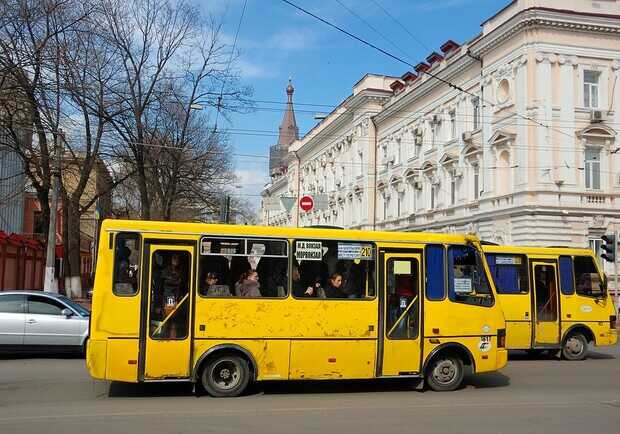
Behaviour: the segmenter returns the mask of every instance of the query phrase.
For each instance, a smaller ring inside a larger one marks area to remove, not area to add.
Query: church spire
[[[279,132],[278,145],[284,146],[288,148],[293,142],[299,138],[299,132],[295,118],[292,99],[294,91],[294,87],[292,85],[290,77],[289,82],[286,88],[287,97],[288,99],[286,108],[282,122],[279,128]]]

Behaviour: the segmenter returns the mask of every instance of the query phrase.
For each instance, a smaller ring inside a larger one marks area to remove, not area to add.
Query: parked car
[[[37,291],[13,291],[11,292],[0,292],[0,352],[37,352],[41,351],[58,352],[78,352],[85,353],[89,330],[90,311],[64,296],[52,293]]]

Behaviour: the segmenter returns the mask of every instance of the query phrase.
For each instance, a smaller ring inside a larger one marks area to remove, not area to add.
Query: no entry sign
[[[306,195],[300,198],[299,205],[302,210],[307,212],[313,209],[314,205],[314,201],[312,197],[313,196]]]

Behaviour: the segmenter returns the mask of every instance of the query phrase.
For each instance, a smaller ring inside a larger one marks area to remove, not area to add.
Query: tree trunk
[[[137,165],[137,181],[140,197],[141,219],[146,220],[151,220],[151,209],[148,189],[147,182],[147,176],[144,165],[144,162],[139,159],[136,161]]]
[[[41,219],[43,227],[42,240],[47,241],[48,237],[49,226],[51,213],[49,199],[49,189],[38,189],[36,195],[37,193],[37,198],[41,211]]]
[[[68,238],[65,243],[68,248],[66,250],[66,258],[69,265],[68,273],[65,274],[69,279],[70,288],[67,288],[67,296],[72,299],[82,297],[81,274],[80,235],[80,221],[79,204],[68,201],[64,205],[67,210],[67,222]]]

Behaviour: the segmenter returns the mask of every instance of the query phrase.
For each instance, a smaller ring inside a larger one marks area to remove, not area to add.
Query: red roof
[[[390,84],[390,87],[395,93],[401,91],[405,86],[405,85],[402,81],[398,80],[396,80]]]
[[[401,79],[405,81],[405,83],[409,84],[417,79],[417,75],[411,72],[412,71],[407,71],[406,73],[401,76]]]
[[[417,65],[416,65],[414,69],[419,73],[428,71],[430,69],[430,65],[424,62],[421,62]]]
[[[432,52],[426,59],[429,64],[432,65],[435,63],[440,62],[445,58],[440,54],[436,52]]]
[[[452,40],[447,40],[440,48],[444,54],[448,54],[453,51],[459,48],[461,46],[460,45]]]

